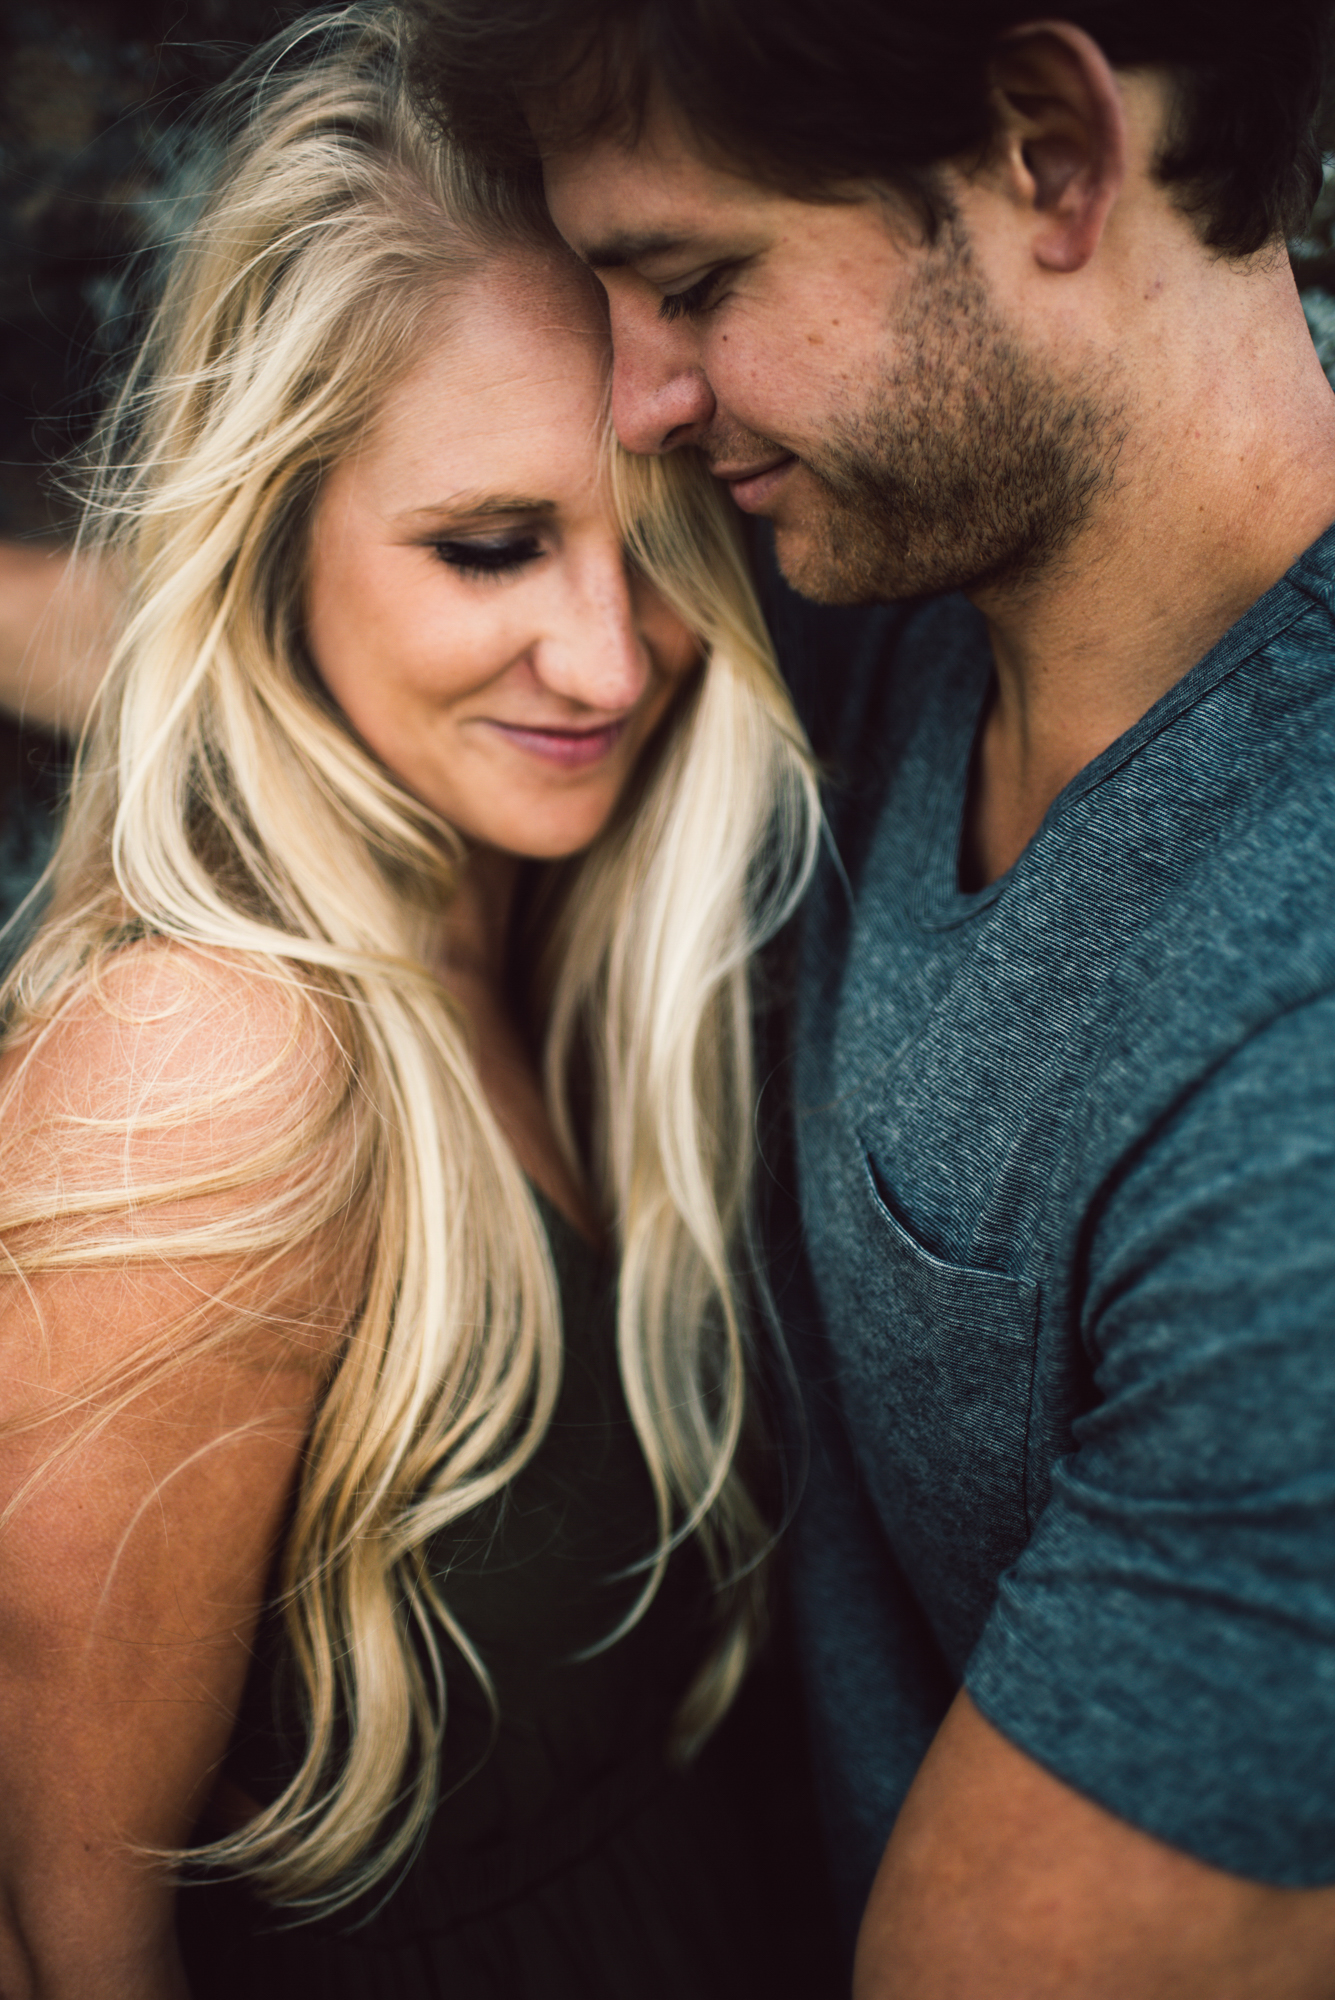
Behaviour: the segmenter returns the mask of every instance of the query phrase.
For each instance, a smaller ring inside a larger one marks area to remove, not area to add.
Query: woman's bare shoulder
[[[5,1147],[64,1127],[69,1145],[131,1132],[135,1144],[149,1147],[169,1131],[191,1153],[232,1149],[248,1134],[319,1123],[347,1093],[348,1062],[335,1002],[300,973],[243,953],[209,952],[155,938],[126,945],[77,978],[52,1004],[21,1019],[0,1053],[0,1102],[6,1100]]]
[[[20,1025],[0,1062],[0,1250],[21,1283],[77,1283],[80,1313],[116,1272],[135,1299],[130,1320],[143,1322],[149,1293],[168,1292],[192,1309],[204,1292],[218,1302],[220,1321],[258,1307],[267,1327],[302,1327],[319,1349],[336,1350],[357,1296],[370,1221],[358,1091],[337,1030],[337,1008],[328,995],[265,961],[148,941],[114,953],[47,1012]]]

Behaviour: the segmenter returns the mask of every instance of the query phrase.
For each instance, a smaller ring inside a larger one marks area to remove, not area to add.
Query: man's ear
[[[1011,29],[996,46],[989,70],[996,124],[993,155],[1009,178],[1013,196],[1034,212],[1033,255],[1041,267],[1061,273],[1081,270],[1095,251],[1126,174],[1127,130],[1121,96],[1110,64],[1090,35],[1065,21],[1039,21]]]

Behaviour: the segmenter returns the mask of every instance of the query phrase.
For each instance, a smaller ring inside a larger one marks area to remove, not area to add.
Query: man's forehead
[[[587,264],[596,271],[628,266],[638,267],[662,259],[666,260],[694,250],[705,235],[711,232],[703,221],[695,229],[679,228],[663,231],[637,229],[632,225],[620,229],[611,218],[604,218],[601,228],[596,217],[591,216],[573,241]]]
[[[637,177],[589,168],[577,173],[548,172],[546,184],[549,209],[559,230],[581,258],[595,270],[651,265],[695,253],[703,246],[720,247],[727,232],[745,224],[750,233],[760,221],[763,199],[748,200],[746,187],[706,189],[662,175]]]
[[[719,227],[762,209],[773,192],[704,151],[681,119],[653,106],[633,134],[597,135],[582,145],[549,153],[544,160],[544,178],[550,210],[559,228],[584,259],[596,268],[611,268],[674,255],[716,232]]]

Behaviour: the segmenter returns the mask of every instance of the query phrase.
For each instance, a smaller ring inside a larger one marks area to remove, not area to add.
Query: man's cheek
[[[721,335],[707,363],[711,387],[722,411],[726,409],[737,423],[760,436],[771,438],[804,456],[798,437],[819,437],[822,427],[822,413],[830,404],[829,362],[815,332],[798,330],[793,338],[745,348],[733,337]]]

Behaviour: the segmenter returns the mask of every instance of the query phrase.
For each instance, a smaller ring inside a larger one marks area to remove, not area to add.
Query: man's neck
[[[1141,395],[1111,490],[1074,545],[1039,578],[1023,588],[979,593],[976,600],[987,618],[997,670],[995,695],[982,731],[972,783],[963,871],[967,885],[980,886],[1006,872],[1032,838],[1052,801],[1072,778],[1145,714],[1285,571],[1335,517],[1335,399],[1321,374],[1286,267],[1250,276],[1227,303],[1236,308],[1197,342],[1179,339]]]

